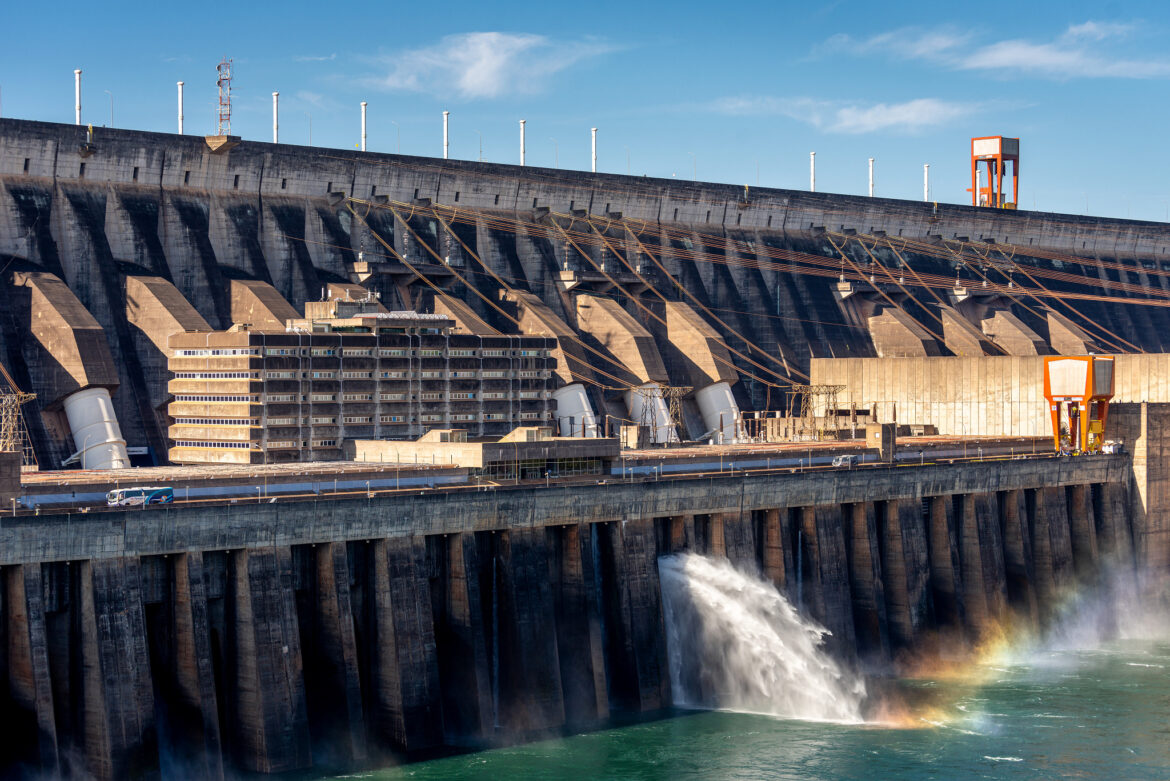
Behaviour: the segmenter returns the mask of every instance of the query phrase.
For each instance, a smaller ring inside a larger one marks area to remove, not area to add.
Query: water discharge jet
[[[679,553],[658,560],[666,624],[671,682],[675,704],[685,707],[712,708],[807,720],[860,723],[866,691],[864,681],[832,659],[822,647],[827,630],[798,613],[771,583],[736,569],[728,560]]]

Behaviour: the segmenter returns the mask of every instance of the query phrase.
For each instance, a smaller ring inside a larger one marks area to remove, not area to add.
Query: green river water
[[[1011,662],[988,663],[969,680],[917,680],[898,683],[913,701],[931,704],[909,718],[918,728],[813,723],[721,711],[681,711],[671,718],[514,747],[457,756],[347,776],[387,781],[391,779],[955,779],[1170,779],[1170,642],[1145,640],[1109,642],[1093,650],[1034,650]]]

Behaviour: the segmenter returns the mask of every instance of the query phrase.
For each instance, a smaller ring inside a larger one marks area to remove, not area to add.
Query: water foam
[[[828,630],[801,616],[770,582],[736,569],[729,561],[690,554],[677,554],[659,559],[674,703],[684,707],[711,708],[805,720],[861,723],[865,681],[841,668],[822,648]]]

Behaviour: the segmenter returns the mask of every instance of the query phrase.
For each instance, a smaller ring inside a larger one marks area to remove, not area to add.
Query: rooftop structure
[[[346,440],[346,455],[353,460],[363,462],[450,465],[470,469],[473,476],[496,480],[529,480],[594,474],[607,475],[620,454],[617,438],[575,437],[555,437],[552,429],[541,426],[522,426],[499,438],[471,439],[464,429],[433,429],[414,442],[391,442],[372,440]]]
[[[462,425],[479,436],[502,435],[522,423],[540,424],[551,420],[556,403],[551,399],[554,339],[542,337],[462,335],[452,333],[452,321],[443,316],[406,312],[387,312],[373,299],[362,302],[334,301],[308,303],[307,318],[288,321],[286,332],[256,331],[239,326],[229,331],[175,333],[170,340],[171,393],[170,460],[176,463],[255,463],[338,460],[345,439],[412,439],[431,429]]]

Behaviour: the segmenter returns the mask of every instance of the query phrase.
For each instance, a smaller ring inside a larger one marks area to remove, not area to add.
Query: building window
[[[371,356],[372,351],[369,349],[346,348],[342,350],[342,356]]]
[[[336,373],[331,371],[313,371],[310,376],[314,379],[331,379],[335,377]]]
[[[297,418],[293,417],[271,417],[267,419],[267,425],[272,426],[292,425],[296,425],[298,422]]]
[[[372,400],[372,394],[366,393],[347,393],[342,395],[343,401],[368,401]]]
[[[404,416],[400,415],[382,415],[380,418],[380,422],[385,423],[399,423],[404,421]]]
[[[380,395],[380,401],[402,401],[406,400],[406,393],[384,393]]]
[[[336,418],[332,416],[313,416],[310,420],[311,424],[318,425],[332,425],[336,423]]]
[[[257,397],[248,395],[196,395],[180,394],[175,396],[175,401],[192,402],[256,402]]]
[[[335,355],[335,349],[331,348],[311,348],[311,356],[331,356]]]
[[[372,416],[345,416],[342,421],[347,424],[363,424],[372,422]]]
[[[365,372],[359,371],[345,371],[341,373],[343,378],[357,379],[364,378],[372,378],[372,372],[366,371]]]
[[[314,402],[326,402],[335,401],[335,394],[321,393],[315,393],[310,395],[310,400]]]
[[[332,439],[321,439],[319,440],[312,440],[312,447],[336,447],[336,440]]]
[[[175,445],[181,447],[207,448],[218,449],[251,449],[254,443],[248,442],[217,442],[176,440]]]
[[[293,402],[295,397],[294,394],[267,394],[265,397],[266,401],[270,403],[285,402]]]

